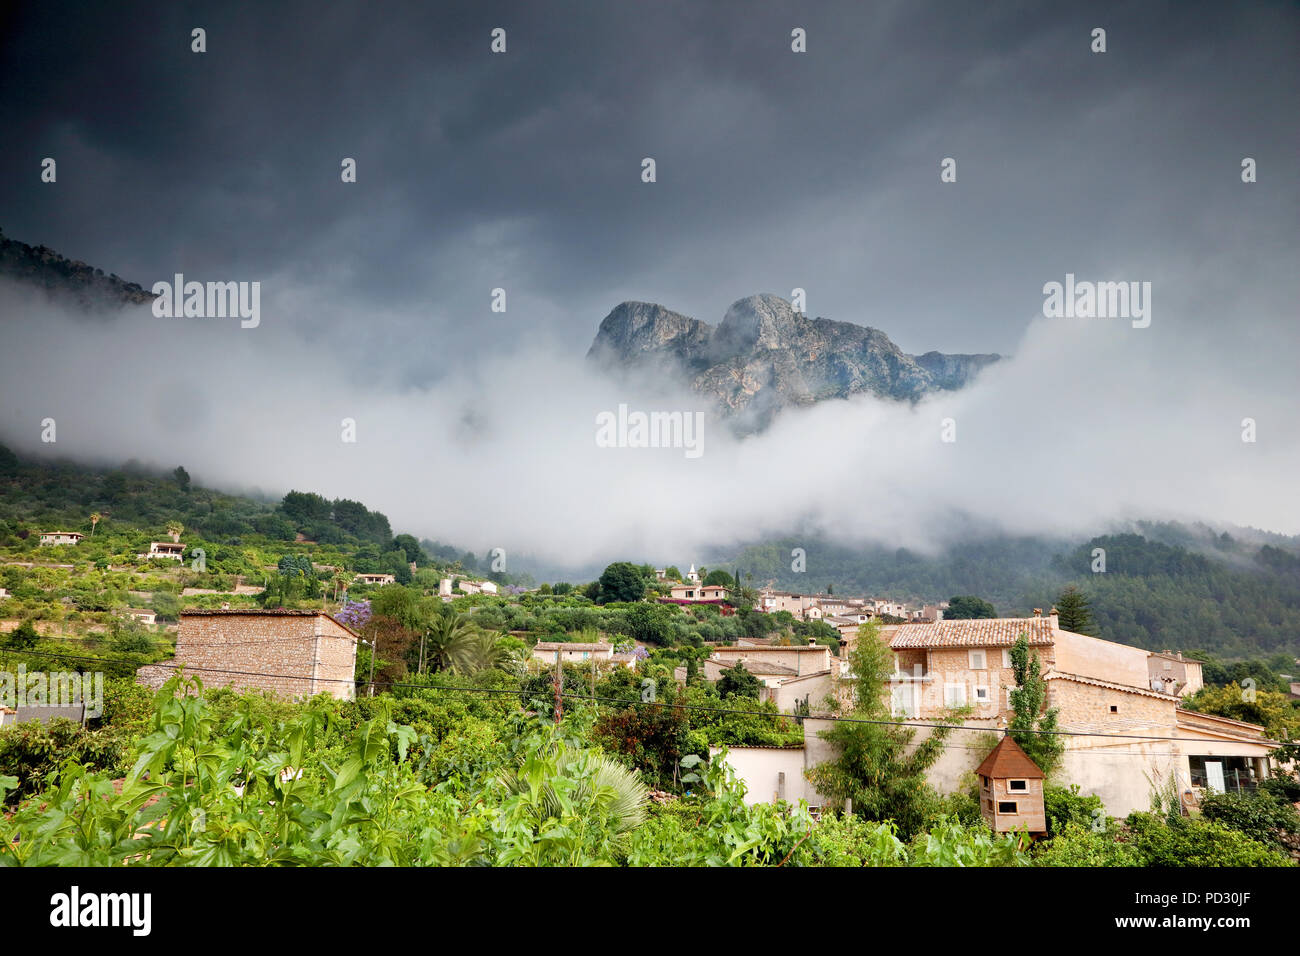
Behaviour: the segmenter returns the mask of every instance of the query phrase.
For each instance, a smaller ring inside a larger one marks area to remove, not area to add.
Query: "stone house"
[[[582,663],[594,659],[598,661],[612,661],[614,657],[614,646],[607,642],[539,642],[532,648],[532,657],[549,664],[555,664],[557,652],[561,663]]]
[[[303,698],[326,692],[339,700],[355,698],[354,676],[358,634],[323,611],[278,609],[274,610],[191,610],[182,612],[173,661],[163,664],[146,665],[137,671],[137,682],[157,689],[180,668],[209,687],[230,686],[239,691],[263,691],[287,698]]]
[[[719,602],[727,599],[728,593],[726,587],[715,585],[703,585],[691,583],[673,585],[670,589],[670,596],[674,601],[687,602]]]
[[[182,561],[184,556],[184,545],[176,541],[155,542],[150,542],[149,552],[137,554],[137,558],[142,560],[149,559],[164,559]]]
[[[758,660],[781,665],[791,669],[794,677],[831,670],[833,657],[830,648],[823,645],[787,646],[717,646],[712,648],[710,658],[727,666],[741,659]]]
[[[1152,781],[1175,779],[1180,791],[1252,787],[1269,773],[1270,756],[1278,744],[1265,738],[1262,727],[1189,712],[1180,706],[1181,696],[1200,683],[1199,663],[1184,659],[1180,672],[1177,658],[1062,630],[1056,613],[1025,618],[946,621],[899,626],[886,639],[895,656],[895,671],[889,686],[891,713],[902,719],[930,720],[952,707],[971,707],[965,726],[996,731],[1006,728],[1011,715],[1010,691],[1016,686],[1008,651],[1022,633],[1038,659],[1047,688],[1047,706],[1057,709],[1059,729],[1068,732],[1059,776],[1101,797],[1111,815],[1149,807]],[[931,770],[932,782],[941,789],[955,789],[971,768],[968,752],[951,747]],[[1154,675],[1163,677],[1167,660],[1176,679],[1160,684],[1175,691],[1153,690]]]
[[[1148,653],[1148,666],[1151,689],[1181,697],[1192,695],[1203,687],[1202,664],[1199,660],[1184,657],[1181,652],[1164,651]]]
[[[51,532],[41,532],[39,536],[39,542],[40,546],[76,545],[85,537],[81,533],[73,532],[53,531]]]
[[[358,573],[354,579],[359,583],[370,585],[381,585],[392,584],[396,582],[395,575],[390,573]]]

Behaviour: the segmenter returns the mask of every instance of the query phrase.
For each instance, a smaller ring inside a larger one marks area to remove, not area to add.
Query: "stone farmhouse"
[[[53,531],[49,532],[41,532],[39,536],[39,542],[40,546],[74,545],[78,544],[85,536],[80,533],[74,532]]]
[[[1005,729],[1011,716],[1010,691],[1016,686],[1008,652],[1019,636],[1025,634],[1047,685],[1048,707],[1057,709],[1059,729],[1067,732],[1061,777],[1102,798],[1111,814],[1148,808],[1153,781],[1176,778],[1179,792],[1191,796],[1203,789],[1251,788],[1269,773],[1270,756],[1278,744],[1265,738],[1262,727],[1185,710],[1180,699],[1202,687],[1200,662],[1062,630],[1054,613],[1018,619],[963,620],[899,626],[882,635],[895,655],[895,672],[890,682],[890,710],[898,717],[926,721],[955,706],[972,707],[966,726]],[[934,769],[937,781],[951,788],[968,769],[969,753],[952,747]]]
[[[560,663],[581,663],[593,660],[602,661],[612,661],[614,657],[614,646],[607,642],[550,642],[540,641],[532,647],[532,658],[554,665],[559,654]]]
[[[150,559],[164,559],[182,561],[184,556],[184,545],[179,542],[174,541],[158,542],[150,542],[149,552],[137,554],[137,559],[143,560]]]
[[[958,743],[982,730],[1003,735],[1011,718],[1010,691],[1016,686],[1009,651],[1023,633],[1038,660],[1047,688],[1047,706],[1056,709],[1066,751],[1054,779],[1100,796],[1110,814],[1119,816],[1149,808],[1153,787],[1172,781],[1186,804],[1193,804],[1203,792],[1251,788],[1268,775],[1277,742],[1267,739],[1261,726],[1185,710],[1181,700],[1202,686],[1200,662],[1167,652],[1153,652],[1062,630],[1056,613],[1029,617],[916,623],[882,627],[881,638],[894,654],[895,669],[887,685],[888,703],[895,718],[923,725],[959,706],[969,708],[968,716],[928,775],[939,791],[950,792],[965,786],[984,755]],[[755,792],[771,792],[776,773],[790,775],[798,765],[806,769],[836,756],[819,734],[834,726],[828,717],[805,717],[805,750],[733,755],[734,766],[752,766],[763,779]],[[846,675],[830,682],[842,698],[852,679]],[[728,648],[729,656],[763,653],[757,648]],[[814,715],[825,694],[810,694]],[[921,725],[915,739],[918,744],[931,730]],[[788,783],[782,787],[787,793],[800,788]]]
[[[271,610],[191,610],[182,612],[174,659],[169,663],[145,665],[137,671],[137,683],[157,689],[180,668],[201,680],[205,687],[230,686],[239,691],[263,691],[287,698],[306,698],[323,692],[339,699],[355,698],[354,674],[358,634],[321,610]]]

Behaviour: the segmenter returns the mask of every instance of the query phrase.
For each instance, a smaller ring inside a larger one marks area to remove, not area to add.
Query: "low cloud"
[[[236,319],[156,319],[146,306],[105,318],[88,317],[8,282],[0,287],[0,310],[8,315],[0,364],[4,396],[0,439],[33,456],[185,466],[200,483],[231,489],[306,490],[359,500],[388,514],[395,528],[482,551],[493,547],[576,568],[621,557],[672,562],[768,535],[818,532],[843,543],[870,541],[925,549],[950,542],[973,522],[1011,532],[1093,533],[1130,518],[1183,518],[1248,525],[1289,533],[1300,531],[1300,510],[1293,493],[1300,451],[1290,392],[1266,385],[1289,380],[1293,345],[1277,317],[1261,316],[1245,345],[1239,328],[1182,324],[1172,295],[1162,315],[1158,283],[1152,327],[1134,330],[1126,320],[1029,318],[1016,354],[961,392],[933,396],[912,407],[867,396],[786,411],[762,434],[738,439],[698,396],[662,380],[614,379],[539,333],[457,364],[431,385],[419,387],[366,377],[346,339],[306,339],[295,331],[313,319],[305,292],[274,298],[259,329],[241,330]],[[707,412],[699,457],[677,448],[599,447],[596,416],[618,408],[651,412]],[[40,443],[41,422],[56,419],[58,442]],[[356,420],[356,443],[342,442],[343,419]],[[1256,442],[1241,441],[1246,418],[1256,422]],[[334,315],[324,327],[348,328]]]

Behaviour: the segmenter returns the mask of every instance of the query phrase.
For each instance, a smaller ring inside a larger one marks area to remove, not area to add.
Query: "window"
[[[1010,669],[1012,665],[1011,663],[1009,649],[1003,648],[1001,652],[1002,662],[1002,667]]]
[[[1027,792],[1027,780],[1008,780],[1007,784],[1009,791]]]
[[[986,788],[990,786],[991,782],[989,777],[985,776],[981,776],[981,780],[982,784]]]
[[[893,686],[891,696],[891,715],[896,717],[915,718],[918,714],[917,699],[917,689],[915,685],[905,683],[901,683]]]
[[[1005,801],[998,803],[998,813],[1011,814],[1018,814],[1018,806],[1016,802]]]
[[[982,670],[986,669],[986,652],[983,650],[972,650],[968,652],[969,658],[969,667],[973,670]]]
[[[949,683],[944,685],[944,694],[945,706],[952,707],[958,707],[966,705],[966,685],[959,683]]]
[[[990,703],[990,694],[988,686],[977,686],[975,689],[975,700],[979,703]]]
[[[1118,709],[1117,705],[1110,705],[1109,710],[1111,714],[1118,714]]]

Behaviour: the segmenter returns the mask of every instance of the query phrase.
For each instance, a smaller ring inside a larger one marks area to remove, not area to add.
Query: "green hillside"
[[[772,581],[783,590],[862,594],[921,603],[972,593],[991,601],[1001,615],[1023,616],[1036,607],[1047,609],[1066,586],[1073,585],[1088,594],[1100,637],[1149,649],[1202,649],[1227,658],[1300,654],[1300,541],[1246,530],[1236,536],[1187,525],[1139,523],[1132,532],[1103,535],[1080,542],[1058,538],[987,536],[973,538],[935,555],[869,546],[853,548],[805,539],[781,540],[747,548],[709,564],[729,568],[756,586]],[[791,550],[802,547],[807,554],[806,572],[791,572]],[[1094,549],[1105,550],[1105,572],[1093,573]]]

